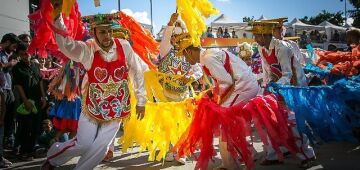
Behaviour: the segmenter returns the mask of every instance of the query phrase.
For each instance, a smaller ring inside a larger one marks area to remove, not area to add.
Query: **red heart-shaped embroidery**
[[[108,74],[106,69],[101,68],[97,67],[96,67],[94,71],[94,75],[96,79],[100,82],[102,82],[107,78],[107,74]]]
[[[115,69],[114,73],[114,77],[118,80],[122,80],[122,78],[125,72],[125,68],[123,67]]]

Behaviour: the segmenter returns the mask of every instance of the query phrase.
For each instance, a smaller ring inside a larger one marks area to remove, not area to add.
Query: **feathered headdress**
[[[200,39],[203,33],[206,32],[206,28],[205,19],[206,18],[210,17],[210,15],[216,15],[219,13],[218,12],[212,5],[208,0],[177,0],[177,11],[180,15],[185,24],[189,34],[191,37],[192,44],[195,46],[199,46],[200,44]]]

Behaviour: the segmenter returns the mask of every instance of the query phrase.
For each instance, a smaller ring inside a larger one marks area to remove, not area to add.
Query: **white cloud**
[[[122,9],[121,11],[132,17],[138,22],[145,24],[151,25],[151,20],[150,20],[147,12],[146,11],[138,12],[134,12],[130,9]],[[112,12],[110,13],[114,13],[118,11],[119,10],[114,9],[110,11]]]
[[[348,17],[346,23],[350,25],[352,25],[354,21],[354,19],[350,17],[349,19]]]

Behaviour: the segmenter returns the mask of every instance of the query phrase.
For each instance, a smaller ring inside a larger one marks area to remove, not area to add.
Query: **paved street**
[[[327,143],[316,148],[317,157],[316,166],[309,169],[313,170],[323,169],[330,170],[360,170],[360,144],[342,143]],[[175,163],[147,162],[147,153],[139,153],[138,148],[134,148],[130,153],[122,154],[120,152],[120,146],[117,146],[113,162],[100,165],[96,167],[96,170],[115,170],[119,169],[136,170],[156,170],[160,169],[169,170],[188,170],[194,169],[195,161],[189,160],[186,165],[182,166]],[[259,166],[257,161],[256,170],[297,170],[299,162],[288,157],[283,165],[267,167]],[[11,169],[38,170],[45,158],[40,159],[36,159],[30,162],[16,162],[18,160],[11,160],[15,162]],[[79,158],[75,158],[57,170],[68,170],[74,168],[78,159]],[[218,151],[218,154],[215,158],[214,162],[209,165],[209,169],[212,169],[220,164],[220,156]],[[262,154],[262,144],[259,142],[255,142],[255,147],[261,156]],[[215,145],[217,146],[218,141],[215,139]]]

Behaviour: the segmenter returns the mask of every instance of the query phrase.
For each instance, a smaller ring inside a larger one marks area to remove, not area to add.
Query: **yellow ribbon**
[[[170,145],[175,145],[187,128],[191,122],[193,113],[196,107],[194,100],[196,99],[190,98],[180,102],[158,102],[156,103],[148,101],[145,107],[145,117],[141,120],[137,120],[135,105],[136,101],[134,93],[130,84],[131,98],[131,115],[129,119],[124,122],[124,135],[119,139],[118,143],[122,145],[122,152],[125,153],[133,146],[139,146],[141,151],[149,151],[149,161],[160,160],[165,158],[166,154],[169,150]],[[157,155],[157,151],[159,151]]]

